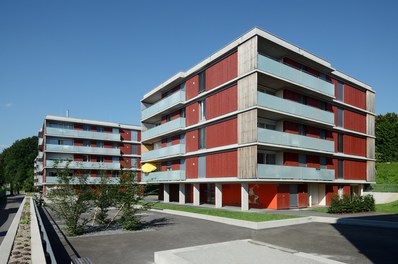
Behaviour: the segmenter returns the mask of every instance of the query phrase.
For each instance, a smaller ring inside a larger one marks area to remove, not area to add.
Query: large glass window
[[[206,132],[205,128],[201,128],[199,129],[198,144],[198,148],[201,149],[206,148]]]
[[[97,132],[104,132],[104,127],[100,126],[97,126],[96,128]]]
[[[203,121],[206,120],[206,101],[204,100],[200,101],[199,102],[199,121]]]
[[[138,135],[137,131],[133,130],[131,132],[131,140],[133,141],[137,141],[138,139]]]
[[[97,141],[96,146],[99,148],[104,148],[104,142],[100,141]]]
[[[343,138],[343,134],[339,133],[338,136],[338,152],[343,153],[343,145],[344,147]]]
[[[338,118],[337,122],[337,126],[342,127],[343,127],[344,122],[342,121],[344,121],[343,118],[344,114],[343,116],[343,109],[341,108],[337,108],[337,120]]]
[[[343,83],[339,81],[337,85],[337,98],[339,101],[343,101],[344,99],[344,85]]]
[[[206,88],[205,87],[206,78],[205,77],[205,71],[201,71],[203,72],[199,73],[199,89],[198,93],[200,93],[204,92]]]
[[[299,154],[299,166],[302,167],[306,167],[307,165],[307,158],[305,154]]]
[[[327,158],[323,156],[321,156],[320,159],[320,168],[325,169],[327,168]]]
[[[131,154],[138,154],[138,145],[131,145]]]
[[[338,160],[338,179],[342,179],[344,178],[344,174],[343,169],[344,171],[344,165],[343,160]]]
[[[305,136],[306,134],[306,126],[301,124],[300,123],[299,130],[299,134]]]
[[[131,166],[132,168],[136,168],[138,164],[138,158],[131,158]]]

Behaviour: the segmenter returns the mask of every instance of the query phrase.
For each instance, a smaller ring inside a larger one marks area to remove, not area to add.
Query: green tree
[[[27,191],[31,191],[33,188],[33,172],[34,160],[38,153],[38,139],[35,135],[34,137],[25,138],[14,142],[13,145],[3,150],[3,151],[0,155],[0,184],[10,184],[10,191],[12,195],[14,191],[19,192],[23,188]]]
[[[99,176],[99,181],[94,190],[93,191],[93,203],[96,207],[94,213],[93,220],[100,224],[104,224],[109,223],[108,214],[109,209],[115,202],[116,190],[115,185],[113,185],[110,178],[106,176],[106,171],[101,171]]]
[[[59,217],[65,221],[66,229],[67,234],[72,236],[80,234],[84,232],[89,219],[82,217],[83,213],[88,213],[92,207],[92,188],[88,185],[87,176],[78,174],[73,176],[73,171],[68,168],[69,163],[63,168],[59,168],[57,162],[56,162],[54,166],[58,180],[58,186],[49,192],[47,195],[50,202],[47,206]]]
[[[375,120],[376,124],[375,130],[376,134],[376,157],[379,162],[394,162],[398,161],[398,115],[395,113],[387,113],[383,115],[378,115]]]

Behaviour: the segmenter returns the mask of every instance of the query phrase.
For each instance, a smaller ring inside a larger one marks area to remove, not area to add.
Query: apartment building
[[[139,126],[128,125],[115,123],[56,116],[46,116],[38,135],[38,146],[39,152],[35,162],[35,186],[42,186],[44,193],[58,184],[56,168],[64,168],[67,164],[74,176],[87,175],[88,183],[94,184],[98,183],[99,175],[103,174],[111,178],[114,183],[118,182],[118,176],[122,170],[131,170],[136,171],[138,179],[141,175],[140,168],[140,146],[141,134]]]
[[[258,28],[250,31],[187,71],[180,72],[146,94],[141,101],[142,145],[142,182],[159,183],[161,187],[159,198],[166,202],[190,203],[197,205],[205,203],[212,204],[217,208],[225,206],[240,206],[243,211],[252,208],[265,208],[276,209],[299,208],[330,204],[332,196],[336,194],[362,194],[363,185],[375,182],[375,123],[374,104],[375,93],[370,86],[333,68],[329,62]]]

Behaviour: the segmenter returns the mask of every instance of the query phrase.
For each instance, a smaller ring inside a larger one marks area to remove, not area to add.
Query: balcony
[[[73,138],[95,139],[100,140],[120,141],[120,134],[116,133],[112,133],[96,132],[80,130],[67,129],[63,129],[50,127],[46,127],[46,134],[52,136],[72,137]]]
[[[40,151],[38,153],[37,159],[42,159],[43,157],[43,153],[44,152]]]
[[[58,178],[59,177],[53,176],[46,176],[45,178],[45,182],[42,183],[49,185],[57,184],[59,183]],[[91,184],[99,184],[101,178],[99,177],[87,177],[86,182],[84,183]],[[109,181],[109,184],[115,184],[119,183],[119,178],[117,177],[108,177]],[[71,181],[72,184],[78,184],[80,183],[78,177],[73,177]]]
[[[68,163],[68,161],[62,161],[58,162],[58,163],[52,160],[47,160],[46,163],[46,167],[49,168],[53,168],[56,166],[59,168],[65,168],[67,164],[69,169],[79,169],[88,170],[92,169],[99,170],[103,169],[114,170],[120,170],[120,163],[106,162],[81,162],[71,161]]]
[[[333,84],[321,79],[299,70],[289,66],[267,57],[259,54],[258,57],[258,69],[271,74],[279,78],[287,80],[292,83],[297,84],[327,95],[333,97],[334,97],[334,86]]]
[[[170,121],[158,126],[156,126],[145,131],[142,131],[142,141],[148,140],[148,139],[157,137],[158,136],[185,128],[186,125],[185,118],[177,118],[177,119]]]
[[[185,144],[180,144],[176,145],[171,146],[158,149],[145,152],[142,153],[141,156],[143,162],[151,160],[155,160],[169,157],[170,156],[174,156],[181,155],[185,153]]]
[[[329,152],[334,152],[334,141],[327,140],[292,134],[274,130],[258,128],[257,134],[258,138],[258,142],[271,144],[275,145],[279,145],[304,149],[320,151]]]
[[[120,156],[120,149],[112,148],[87,147],[83,146],[58,145],[52,144],[46,144],[46,151],[51,152],[73,153],[86,154],[110,155],[119,156]]]
[[[334,125],[334,114],[330,112],[319,109],[306,105],[298,103],[285,99],[275,96],[260,92],[257,93],[258,100],[258,106],[264,107],[291,115],[299,116],[306,119],[314,120],[320,122],[326,123],[330,125]]]
[[[333,181],[335,177],[334,174],[334,170],[328,169],[323,169],[303,167],[287,166],[278,165],[262,164],[257,165],[258,170],[257,174],[257,178],[262,179],[271,179],[294,180],[304,180],[327,181]]]
[[[171,108],[172,106],[185,102],[185,91],[179,90],[171,95],[167,97],[166,97],[154,104],[141,111],[141,116],[142,120],[148,119],[148,118],[164,111]]]
[[[174,181],[181,181],[185,180],[185,171],[183,170],[172,170],[168,171],[164,171],[147,173],[142,173],[141,180],[141,182],[155,182]]]
[[[38,145],[41,146],[43,145],[43,138],[40,137],[38,140]]]

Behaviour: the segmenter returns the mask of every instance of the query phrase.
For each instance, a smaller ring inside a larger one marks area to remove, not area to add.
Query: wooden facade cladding
[[[252,178],[256,178],[257,176],[257,146],[248,146],[250,147],[246,147],[238,148],[238,178],[245,179]]]
[[[367,109],[366,104],[366,92],[353,87],[347,84],[344,84],[344,102],[347,104],[366,110]]]
[[[368,162],[364,161],[344,160],[344,179],[347,180],[366,180],[367,178],[367,163]]]
[[[186,159],[186,178],[189,179],[198,178],[198,157],[191,157]]]
[[[206,127],[206,148],[212,148],[217,147],[234,144],[237,144],[237,118],[233,118],[235,119],[231,119],[218,123]]]
[[[347,129],[363,133],[366,133],[366,115],[354,112],[347,109],[344,109],[344,115],[343,120],[344,124],[344,128]]]
[[[210,67],[206,69],[205,73],[206,75],[206,91],[210,90],[216,87],[237,77],[237,52],[236,52],[218,62]]]
[[[198,130],[196,129],[194,130],[188,131],[186,134],[186,152],[190,152],[198,150]]]
[[[367,139],[351,135],[345,134],[343,136],[343,142],[344,146],[343,151],[346,154],[361,156],[362,156],[366,157],[367,153]]]
[[[239,80],[238,81],[238,90],[237,95],[238,105],[238,109],[241,110],[257,105],[257,85],[258,81],[257,76],[257,72]]]
[[[257,109],[254,109],[249,111],[238,114],[238,143],[241,144],[255,142],[257,141]]]
[[[210,96],[206,98],[206,118],[209,119],[232,112],[237,110],[237,86],[235,85],[231,87],[230,87]]]
[[[194,102],[186,106],[186,126],[190,126],[195,124],[199,122],[199,104],[196,102]]]
[[[256,36],[241,44],[238,48],[237,60],[238,62],[238,76],[242,75],[257,68],[258,48],[258,37]]]
[[[197,74],[186,81],[186,100],[193,98],[198,95],[199,85],[199,79]]]
[[[237,160],[237,150],[233,151],[213,154],[206,155],[206,178],[223,177],[237,177],[237,169],[238,165]]]

